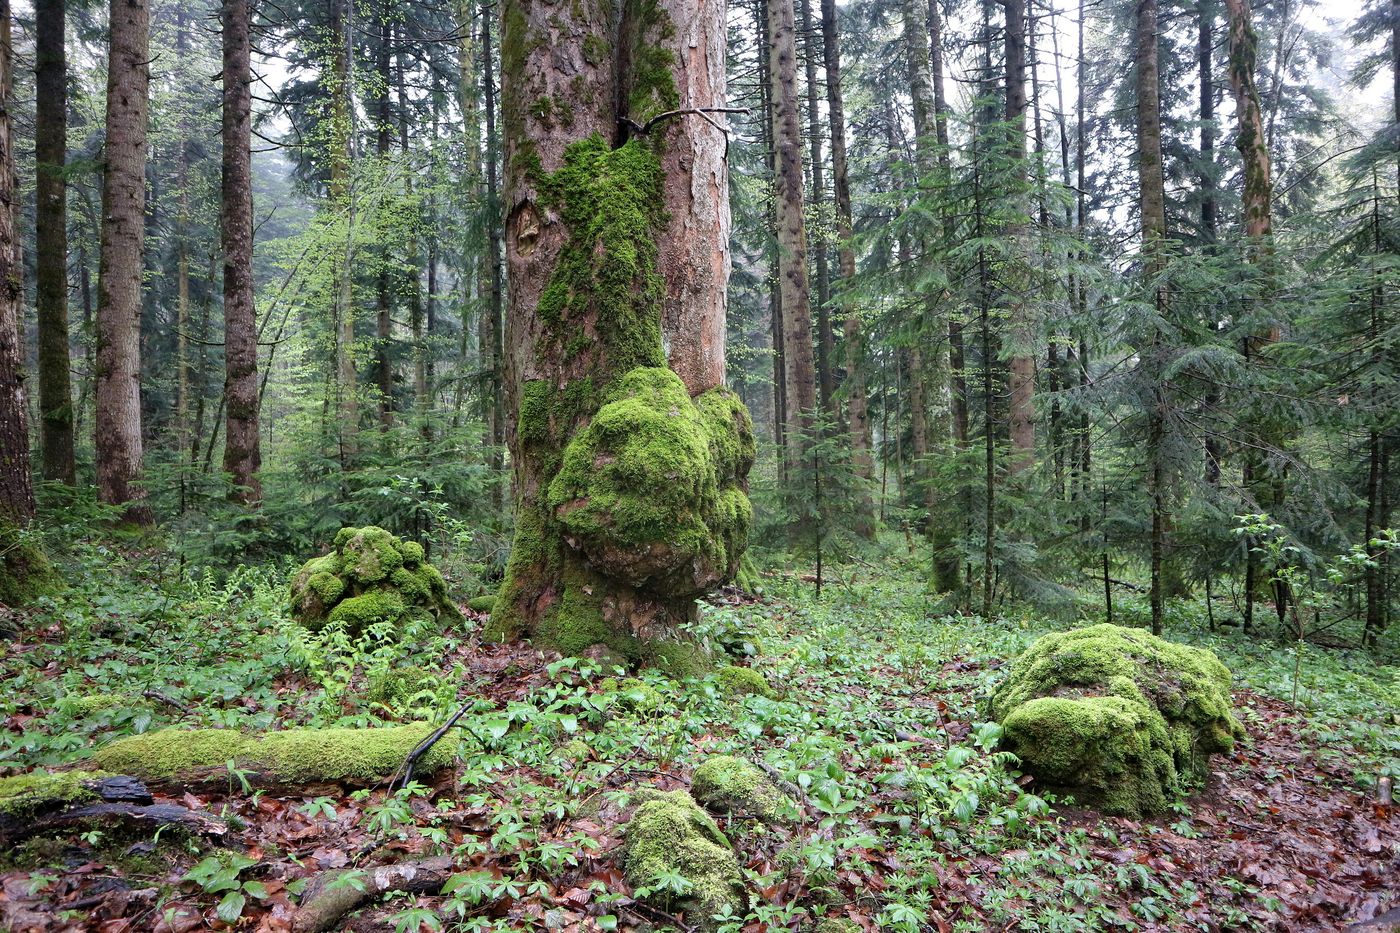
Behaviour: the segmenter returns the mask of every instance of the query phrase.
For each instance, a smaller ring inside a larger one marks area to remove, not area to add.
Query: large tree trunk
[[[252,271],[253,241],[250,138],[251,114],[250,19],[249,0],[223,0],[223,62],[221,236],[224,257],[223,276],[226,369],[225,392],[227,414],[223,468],[230,476],[236,499],[253,505],[261,501],[260,470],[259,401],[257,366],[257,329]]]
[[[1229,75],[1236,102],[1236,111],[1239,128],[1235,144],[1244,161],[1244,184],[1242,203],[1246,235],[1251,239],[1251,254],[1255,263],[1266,262],[1272,247],[1268,240],[1272,232],[1271,210],[1272,190],[1270,160],[1262,114],[1254,74],[1258,38],[1253,30],[1248,0],[1225,0],[1229,21],[1230,61]]]
[[[521,633],[562,652],[684,668],[696,659],[694,646],[680,641],[676,626],[694,617],[694,597],[736,573],[750,517],[744,482],[754,451],[747,412],[723,386],[729,219],[724,134],[708,115],[675,112],[721,106],[724,92],[725,4],[682,0],[625,3],[620,21],[599,5],[560,6],[543,0],[507,0],[502,5],[502,83],[505,154],[506,259],[510,274],[505,363],[517,508],[515,543],[489,631],[498,638]]]
[[[1166,316],[1169,296],[1160,278],[1165,268],[1166,222],[1164,174],[1161,141],[1158,59],[1158,0],[1138,0],[1136,32],[1137,96],[1137,125],[1142,248],[1145,261],[1145,274],[1154,291],[1157,315]],[[1154,327],[1150,345],[1143,349],[1143,363],[1151,380],[1153,400],[1148,415],[1147,447],[1149,492],[1151,499],[1150,582],[1151,623],[1154,634],[1161,634],[1163,606],[1163,565],[1165,558],[1167,524],[1165,478],[1162,450],[1165,400],[1156,334]]]
[[[36,511],[32,484],[22,346],[19,317],[23,294],[18,223],[18,190],[13,147],[12,119],[10,110],[13,79],[10,0],[0,0],[0,523],[28,524]]]
[[[795,19],[792,0],[767,0],[769,75],[773,94],[772,129],[775,157],[775,201],[777,226],[778,270],[782,309],[782,336],[786,417],[785,432],[789,470],[803,461],[816,407],[816,375],[813,357],[810,299],[804,219],[804,189],[801,156],[801,134],[796,85]]]
[[[66,65],[64,0],[34,0],[36,108],[35,112],[36,180],[36,286],[42,467],[44,477],[72,485],[76,483],[74,456],[74,414],[71,391],[67,296],[66,184],[63,173],[66,159]]]
[[[149,79],[149,9],[145,0],[111,0],[97,325],[96,441],[98,494],[103,503],[126,506],[126,518],[141,525],[153,520],[141,484],[143,450],[140,397],[140,332],[142,300],[146,140]]]

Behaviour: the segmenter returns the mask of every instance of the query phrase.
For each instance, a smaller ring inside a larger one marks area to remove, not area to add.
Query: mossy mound
[[[467,605],[471,611],[479,613],[490,614],[494,608],[497,600],[496,595],[481,595],[468,600]]]
[[[610,399],[565,448],[561,468],[549,485],[547,502],[567,542],[597,571],[635,587],[674,597],[698,596],[738,573],[753,513],[742,483],[754,459],[754,441],[747,411],[732,393],[717,387],[692,400],[679,376],[666,367],[639,367],[626,373],[609,394]]]
[[[1141,630],[1104,624],[1040,637],[1014,664],[1009,678],[991,698],[991,714],[1004,727],[1002,746],[1016,754],[1044,789],[1072,793],[1078,801],[1112,813],[1136,818],[1163,812],[1183,781],[1203,779],[1211,753],[1228,753],[1242,729],[1232,713],[1230,673],[1212,652],[1165,641]]]
[[[615,704],[624,709],[636,712],[648,712],[663,706],[664,698],[659,690],[643,680],[635,678],[627,678],[620,681],[615,678],[605,678],[599,685],[599,690],[605,694],[613,695]]]
[[[290,584],[290,612],[306,627],[316,632],[328,624],[341,624],[354,633],[378,622],[397,623],[411,612],[425,612],[440,620],[459,621],[462,615],[448,597],[446,582],[438,571],[425,561],[423,547],[372,525],[361,528],[346,527],[336,534],[333,553],[307,561]]]
[[[96,799],[97,795],[86,784],[103,775],[82,771],[54,773],[35,772],[0,779],[0,818],[19,818],[56,807]]]
[[[653,896],[663,908],[686,913],[686,921],[702,930],[714,930],[712,916],[727,912],[742,913],[748,900],[741,879],[739,862],[730,844],[716,824],[685,791],[664,792],[644,789],[633,796],[639,803],[625,830],[624,867],[628,882],[635,888],[649,886],[662,876],[679,875],[691,883],[685,895],[658,892]]]
[[[192,730],[169,729],[120,739],[96,751],[92,761],[103,770],[155,781],[177,779],[206,780],[226,771],[230,761],[236,769],[249,772],[254,784],[289,785],[325,782],[368,785],[395,773],[410,752],[434,730],[430,724],[418,723],[404,726],[373,728],[292,729],[252,735],[224,729]],[[439,741],[415,766],[422,775],[449,765],[452,760],[451,744]]]
[[[20,528],[8,520],[0,519],[0,605],[18,607],[26,605],[39,597],[57,592],[63,588],[63,581],[48,558],[35,535]]]
[[[727,665],[719,669],[715,674],[722,692],[730,698],[757,695],[772,699],[775,693],[763,675],[754,669],[735,665]]]
[[[730,756],[713,756],[706,759],[695,771],[692,777],[691,793],[698,802],[713,811],[752,817],[768,822],[778,821],[793,811],[796,805],[767,776],[760,768],[741,758]]]
[[[390,668],[373,672],[367,678],[364,694],[366,700],[392,707],[402,705],[425,692],[433,692],[441,678],[437,675],[415,668]]]

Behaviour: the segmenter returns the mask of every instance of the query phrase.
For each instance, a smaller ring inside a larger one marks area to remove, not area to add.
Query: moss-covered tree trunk
[[[751,516],[744,483],[754,450],[747,411],[723,386],[725,296],[729,266],[726,140],[719,115],[693,112],[723,105],[725,6],[688,0],[621,0],[560,6],[540,0],[507,0],[501,4],[502,107],[505,153],[506,258],[510,279],[504,362],[517,511],[515,544],[490,629],[498,637],[523,635],[568,654],[596,653],[640,663],[687,664],[695,653],[676,629],[694,615],[694,598],[736,573]]]

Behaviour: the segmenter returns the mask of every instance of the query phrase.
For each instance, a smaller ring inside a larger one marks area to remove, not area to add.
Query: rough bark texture
[[[1257,37],[1252,26],[1248,0],[1225,0],[1229,21],[1230,62],[1229,76],[1236,103],[1236,111],[1239,128],[1235,144],[1244,161],[1244,186],[1242,201],[1246,234],[1251,238],[1256,261],[1261,261],[1268,250],[1267,238],[1271,236],[1271,168],[1258,92],[1254,77],[1257,46]]]
[[[487,245],[482,272],[488,289],[483,312],[485,323],[485,345],[490,351],[489,369],[484,350],[482,356],[482,367],[485,374],[483,400],[491,450],[490,463],[498,475],[503,463],[502,450],[506,442],[506,424],[503,365],[503,327],[502,222],[497,177],[498,154],[500,149],[496,126],[497,106],[494,80],[489,79],[494,73],[490,8],[483,6],[481,34],[484,82],[485,132],[485,175],[488,215],[486,219]],[[498,485],[495,492],[498,512],[503,504],[505,489]]]
[[[74,415],[70,373],[67,290],[66,185],[62,174],[66,159],[66,65],[64,0],[35,0],[35,108],[36,183],[36,296],[39,354],[39,408],[43,477],[72,485],[76,482],[74,459]]]
[[[775,198],[779,285],[781,297],[787,451],[790,466],[803,458],[803,438],[809,433],[816,404],[816,376],[812,348],[810,289],[807,266],[807,242],[804,224],[804,185],[802,165],[802,142],[797,95],[795,24],[792,0],[767,0],[769,77],[772,84],[772,132],[775,156]]]
[[[0,523],[27,524],[33,517],[35,504],[30,467],[27,409],[19,321],[22,298],[22,269],[18,231],[18,196],[12,133],[11,103],[13,62],[10,31],[11,9],[9,0],[0,0]]]
[[[221,236],[224,256],[223,275],[226,367],[225,390],[227,416],[223,470],[229,474],[238,499],[252,504],[261,501],[260,470],[259,401],[257,366],[257,330],[252,273],[253,231],[250,142],[251,108],[250,31],[250,0],[224,0],[222,12],[223,38],[223,62]]]
[[[149,8],[144,0],[111,0],[98,306],[97,310],[96,441],[98,494],[101,502],[126,506],[126,518],[141,525],[153,520],[141,487],[143,450],[140,401],[140,327],[142,299],[146,140],[149,79]]]
[[[693,617],[695,596],[737,572],[750,520],[744,480],[754,452],[747,411],[723,386],[728,220],[725,134],[703,115],[664,113],[723,105],[725,3],[705,0],[627,0],[616,18],[605,5],[559,6],[539,0],[509,0],[501,5],[502,103],[505,149],[506,259],[511,277],[504,358],[517,509],[515,543],[489,631],[499,638],[523,633],[558,651],[685,668],[697,661],[695,647],[676,638],[676,625]]]
[[[357,382],[357,363],[354,351],[354,290],[353,286],[354,230],[356,219],[356,188],[351,174],[354,125],[353,86],[354,57],[352,53],[354,5],[350,0],[332,0],[332,13],[328,38],[334,50],[329,78],[331,133],[329,197],[334,209],[345,213],[345,243],[343,260],[336,272],[336,394],[338,455],[343,468],[350,466],[358,455],[359,412]]]

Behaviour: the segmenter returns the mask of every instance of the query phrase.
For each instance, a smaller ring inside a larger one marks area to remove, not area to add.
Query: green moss
[[[1049,788],[1074,793],[1076,798],[1112,813],[1137,816],[1161,813],[1184,780],[1201,780],[1207,773],[1210,754],[1230,751],[1241,727],[1232,712],[1229,672],[1210,651],[1168,642],[1142,631],[1108,624],[1043,636],[1015,662],[1010,676],[991,698],[991,713],[1004,727],[1003,746],[1020,757],[1026,770]]]
[[[675,27],[669,16],[657,0],[622,0],[627,6],[624,21],[630,25],[633,33],[628,39],[631,47],[628,106],[628,118],[643,125],[654,115],[679,108],[679,96],[674,79],[675,55],[660,43],[675,38]]]
[[[498,601],[496,595],[483,595],[469,599],[466,606],[474,612],[490,614]]]
[[[234,730],[164,730],[121,739],[96,751],[92,760],[105,770],[150,779],[169,779],[186,772],[220,771],[232,760],[236,768],[261,770],[275,777],[276,783],[293,784],[323,781],[365,784],[396,772],[410,751],[434,729],[430,724],[422,723],[402,726],[375,728],[292,729],[247,736]],[[451,744],[439,742],[417,763],[422,774],[447,766],[452,760]]]
[[[695,771],[692,778],[691,793],[697,801],[711,810],[724,813],[734,812],[766,821],[775,821],[793,812],[794,804],[783,792],[779,790],[760,768],[743,759],[731,756],[713,756],[706,759]]]
[[[40,597],[63,590],[63,581],[48,558],[35,534],[21,529],[11,522],[0,518],[0,605],[16,607],[27,605]]]
[[[828,917],[819,921],[813,929],[813,933],[862,933],[862,928],[855,922],[847,918],[834,918]]]
[[[93,799],[98,796],[84,784],[104,775],[99,773],[83,771],[49,773],[37,771],[12,777],[0,778],[0,816],[11,818],[23,817],[42,810]]]
[[[62,697],[56,704],[57,711],[64,715],[74,718],[85,718],[108,710],[148,706],[144,700],[117,694],[89,694]]]
[[[343,529],[335,537],[335,552],[308,561],[295,576],[289,589],[289,607],[300,622],[315,631],[329,623],[342,624],[355,633],[377,622],[399,623],[411,611],[423,610],[442,620],[460,620],[460,613],[448,597],[446,584],[439,572],[425,561],[421,544],[403,540],[376,526]]]
[[[659,893],[655,896],[664,908],[685,911],[687,920],[706,930],[714,930],[713,915],[727,911],[741,913],[746,907],[746,893],[742,885],[738,861],[728,842],[714,822],[684,791],[662,792],[646,790],[635,795],[640,802],[625,829],[624,867],[628,881],[634,888],[644,886],[664,875],[678,874],[691,882],[689,893],[680,897]]]
[[[614,678],[607,678],[599,683],[599,689],[605,694],[615,694],[615,703],[622,708],[638,712],[647,712],[660,708],[665,702],[661,692],[645,681],[635,678],[627,678],[620,681]]]
[[[717,670],[716,677],[721,690],[728,697],[741,697],[751,695],[763,696],[772,699],[775,694],[763,675],[755,669],[733,665],[727,665]]]
[[[1051,697],[1033,699],[1015,708],[1003,721],[1004,742],[1036,776],[1041,789],[1071,793],[1079,803],[1100,808],[1107,813],[1137,818],[1166,811],[1178,779],[1168,732],[1160,715],[1146,704],[1116,696],[1071,699]]]
[[[393,708],[401,706],[417,695],[425,691],[432,692],[439,680],[438,676],[415,668],[404,668],[396,667],[375,671],[367,679],[365,690],[365,698],[372,703],[377,703]]]

